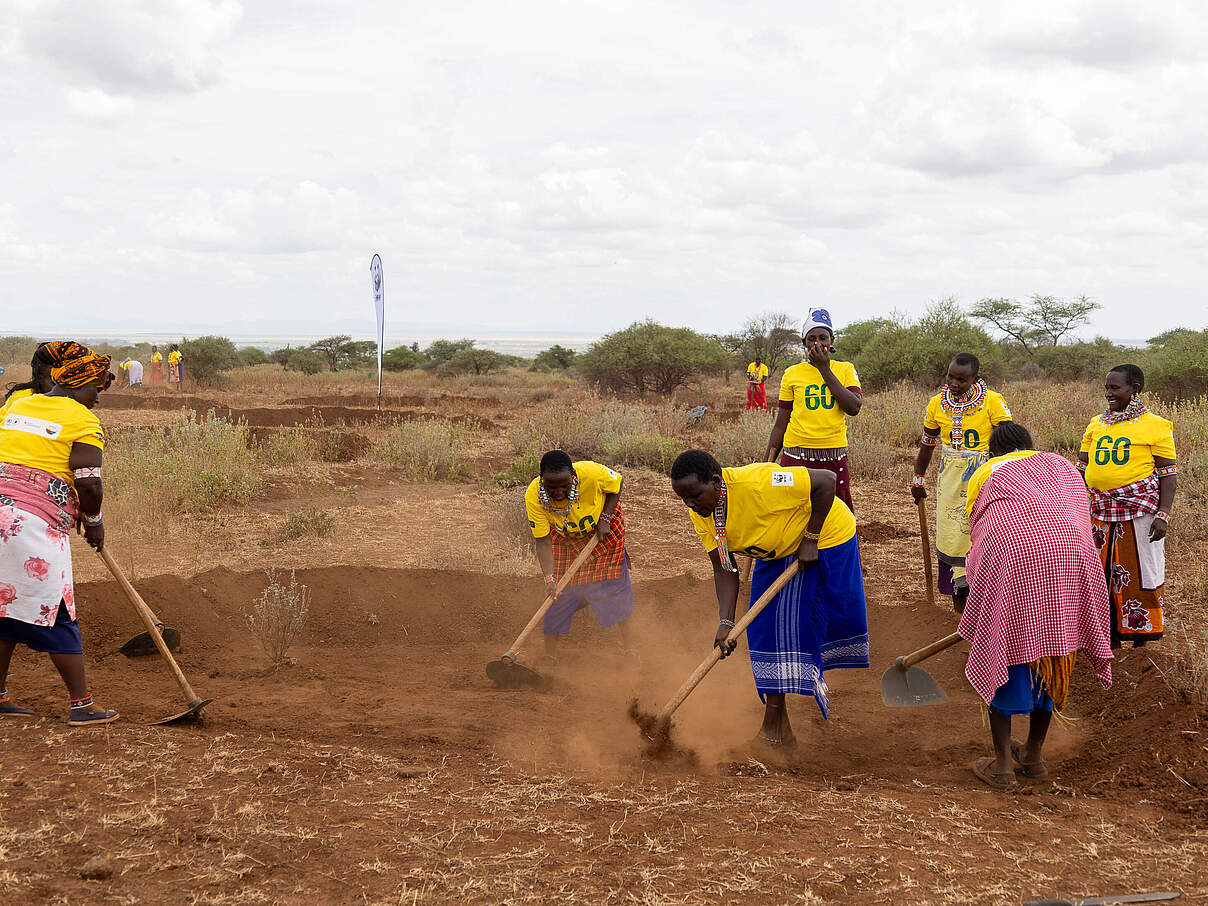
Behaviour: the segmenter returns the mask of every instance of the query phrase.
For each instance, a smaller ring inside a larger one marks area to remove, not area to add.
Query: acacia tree
[[[1102,307],[1085,295],[1069,300],[1036,294],[1026,303],[1004,298],[984,298],[969,309],[970,317],[997,329],[1024,349],[1028,356],[1032,356],[1038,346],[1057,346],[1071,331],[1086,324],[1092,312]]]
[[[758,355],[773,374],[787,367],[788,363],[799,358],[799,335],[794,317],[786,312],[766,312],[745,320],[740,333],[735,336],[738,342],[735,352],[740,360],[737,364],[739,368],[743,368]]]
[[[647,320],[605,336],[577,359],[576,364],[590,380],[614,391],[670,393],[700,374],[721,370],[727,358],[726,352],[715,339],[685,328],[672,328]]]

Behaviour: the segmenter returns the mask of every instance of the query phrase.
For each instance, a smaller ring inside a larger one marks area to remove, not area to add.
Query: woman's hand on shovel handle
[[[714,647],[720,649],[720,658],[724,659],[726,657],[734,651],[737,645],[737,640],[727,640],[732,627],[721,622],[718,627],[714,643]]]
[[[558,595],[557,582],[551,577],[547,576],[545,580],[545,584],[547,596],[551,597],[556,601]]]
[[[83,533],[86,542],[92,547],[99,552],[103,549],[105,535],[103,522],[94,526],[85,524]]]

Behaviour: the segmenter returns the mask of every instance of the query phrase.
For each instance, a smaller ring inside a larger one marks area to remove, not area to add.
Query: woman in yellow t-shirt
[[[763,363],[761,355],[757,353],[754,359],[747,367],[748,388],[746,409],[767,409],[766,394],[766,382],[769,375],[769,370],[767,365]]]
[[[623,480],[620,474],[605,466],[591,461],[572,462],[568,454],[558,449],[544,453],[539,466],[539,476],[530,483],[525,494],[525,507],[548,594],[554,594],[558,582],[593,534],[600,542],[544,616],[543,626],[547,656],[556,657],[558,636],[568,634],[575,612],[590,605],[604,630],[618,624],[623,648],[628,652],[632,646],[627,621],[633,610],[633,597],[625,545],[625,522],[620,502]]]
[[[0,424],[6,414],[11,404],[17,400],[36,394],[45,394],[52,388],[51,369],[55,366],[74,357],[89,354],[90,350],[75,341],[48,341],[37,346],[31,361],[31,381],[8,384],[0,411]]]
[[[1172,423],[1149,411],[1140,398],[1145,381],[1141,368],[1132,364],[1118,365],[1107,374],[1104,389],[1109,408],[1089,423],[1083,438],[1078,459],[1090,493],[1094,537],[1101,554],[1111,603],[1113,645],[1118,646],[1122,640],[1131,640],[1136,647],[1161,637],[1164,627],[1165,538],[1176,489],[1177,466]]]
[[[808,359],[785,370],[780,386],[778,414],[770,435],[765,460],[787,466],[801,466],[831,471],[836,477],[836,496],[853,510],[848,461],[846,416],[857,416],[863,403],[859,376],[851,363],[832,359],[834,335],[830,314],[824,309],[811,309],[802,330],[802,340]]]
[[[939,563],[937,586],[941,593],[952,597],[955,611],[961,614],[969,591],[965,574],[966,558],[970,545],[970,532],[966,503],[969,480],[988,457],[988,441],[993,428],[1012,419],[1011,413],[1000,393],[989,390],[979,375],[980,361],[971,353],[961,353],[953,359],[948,369],[945,385],[928,403],[910,491],[917,505],[927,496],[925,477],[935,446],[941,446],[941,459],[937,477],[936,525],[936,551]]]
[[[100,423],[90,410],[112,378],[109,357],[89,354],[58,364],[52,371],[53,386],[47,394],[37,394],[14,402],[0,427],[0,716],[32,716],[34,712],[9,702],[6,682],[9,663],[17,643],[48,654],[66,684],[70,698],[68,723],[75,726],[109,723],[118,718],[118,712],[96,708],[87,689],[81,634],[76,619],[69,532],[83,523],[85,540],[99,551],[104,543],[101,472],[104,438]]]
[[[749,625],[747,638],[756,689],[766,705],[758,742],[771,747],[793,744],[794,738],[785,705],[786,693],[814,695],[824,716],[829,712],[829,696],[824,674],[825,669],[869,667],[867,617],[854,514],[836,495],[834,474],[826,470],[761,463],[725,469],[705,450],[688,450],[677,458],[670,471],[673,490],[691,510],[691,521],[712,562],[719,614],[714,644],[725,658],[736,646],[725,641],[734,624],[739,587],[738,571],[732,553],[741,553],[756,560],[749,593],[755,601],[795,559],[801,569]]]
[[[157,345],[153,345],[152,349],[150,379],[151,385],[161,385],[164,379],[163,356],[159,350]]]
[[[175,383],[178,389],[182,389],[183,385],[183,356],[177,344],[172,344],[167,358],[168,368],[168,379],[169,383]]]

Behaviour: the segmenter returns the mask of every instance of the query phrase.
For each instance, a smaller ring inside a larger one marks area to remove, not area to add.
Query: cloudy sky
[[[1205,295],[1208,199],[1208,4],[1195,0],[986,4],[711,0],[577,3],[277,0],[4,0],[0,19],[0,333],[65,325],[127,328],[364,318],[372,328],[367,259],[384,256],[390,324],[591,331],[614,329],[640,317],[722,331],[761,311],[830,306],[838,323],[897,311],[913,315],[939,297],[1090,295],[1104,305],[1092,328],[1113,337],[1145,337],[1175,325],[1208,325]]]

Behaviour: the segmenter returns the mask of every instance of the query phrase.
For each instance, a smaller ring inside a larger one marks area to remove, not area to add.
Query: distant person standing
[[[168,380],[170,384],[175,384],[178,390],[182,389],[183,381],[183,356],[179,349],[178,344],[172,344],[167,358],[168,368]]]
[[[154,386],[158,386],[163,384],[164,380],[163,356],[156,345],[152,345],[150,383]]]
[[[763,362],[761,355],[757,353],[753,362],[749,363],[747,370],[748,388],[747,395],[746,410],[755,409],[767,410],[766,393],[766,382],[769,375],[769,369]]]
[[[826,470],[836,475],[835,495],[853,510],[848,461],[846,416],[856,416],[862,407],[862,392],[858,374],[851,363],[832,358],[834,335],[830,314],[824,309],[811,309],[802,330],[802,340],[808,359],[786,369],[780,384],[778,414],[769,438],[766,460],[786,466]]]

